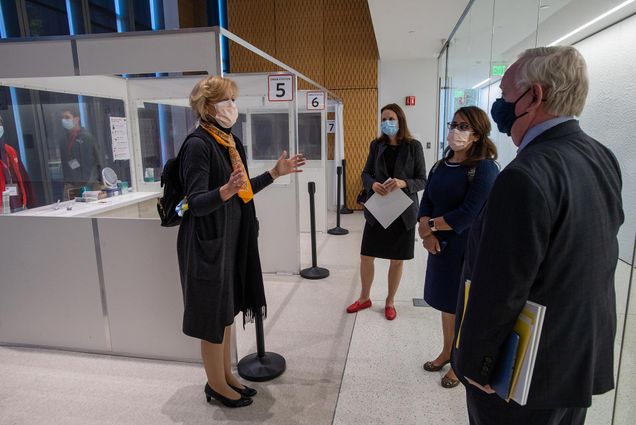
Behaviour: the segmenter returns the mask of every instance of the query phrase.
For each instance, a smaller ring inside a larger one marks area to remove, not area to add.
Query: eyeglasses
[[[454,129],[458,129],[461,131],[466,131],[471,129],[472,127],[470,124],[462,122],[463,123],[452,122],[448,122],[447,125],[448,129],[452,130]]]

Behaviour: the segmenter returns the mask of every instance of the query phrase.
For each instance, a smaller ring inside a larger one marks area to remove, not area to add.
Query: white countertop
[[[130,192],[126,194],[90,202],[86,202],[66,201],[59,204],[59,208],[56,209],[56,204],[48,205],[11,214],[11,216],[31,216],[54,217],[88,217],[106,212],[112,210],[160,197],[161,192]],[[66,209],[71,206],[71,209]]]

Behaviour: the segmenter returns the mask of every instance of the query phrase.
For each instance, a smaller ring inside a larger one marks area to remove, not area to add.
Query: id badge
[[[74,170],[80,167],[80,164],[78,160],[77,159],[73,159],[68,161],[68,164],[71,169]]]
[[[16,184],[10,184],[6,185],[6,190],[8,190],[10,196],[18,196],[18,189]]]

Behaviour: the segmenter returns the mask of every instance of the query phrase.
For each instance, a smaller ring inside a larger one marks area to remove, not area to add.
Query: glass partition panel
[[[635,240],[631,258],[628,262],[620,260],[618,267],[622,270],[621,279],[629,280],[629,285],[626,292],[626,296],[621,300],[626,304],[626,314],[619,316],[619,331],[616,339],[621,341],[621,350],[618,365],[618,372],[616,396],[614,407],[614,424],[628,424],[633,422],[633,418],[636,417],[636,404],[633,397],[636,393],[636,263],[636,242]],[[624,320],[624,331],[620,333],[621,316]]]
[[[147,183],[159,181],[163,165],[167,160],[176,156],[185,138],[196,126],[196,121],[194,115],[189,107],[146,102],[143,102],[143,108],[138,108],[138,116],[142,163],[143,181]]]
[[[298,137],[299,141],[299,152],[303,153],[307,160],[322,160],[322,114],[319,112],[305,112],[299,114],[299,133]]]
[[[290,151],[289,128],[289,115],[286,111],[277,112],[251,113],[251,142],[252,159],[256,161],[266,161],[277,160],[283,150]]]
[[[0,138],[0,150],[4,164],[14,163],[14,167],[3,168],[6,184],[16,184],[16,191],[11,200],[12,213],[25,208],[32,208],[74,198],[82,190],[98,189],[102,184],[102,168],[109,167],[115,171],[119,180],[130,182],[130,172],[129,157],[124,159],[114,154],[110,118],[125,117],[125,109],[123,100],[78,95],[58,92],[8,87],[0,87],[3,99],[7,99],[6,108],[0,108],[0,113],[5,131]]]
[[[446,83],[448,88],[446,110],[445,117],[441,124],[451,121],[456,110],[464,106],[480,106],[481,87],[489,82],[489,70],[491,54],[493,7],[494,7],[494,0],[476,0],[449,44],[446,72],[447,76]],[[440,141],[442,152],[446,144],[445,136]]]
[[[495,100],[501,96],[500,82],[505,71],[525,49],[535,47],[537,30],[537,19],[540,4],[540,0],[512,0],[508,1],[495,3],[492,54],[490,77],[489,82],[481,88],[483,102],[480,106],[490,114],[490,110]],[[503,168],[516,156],[517,148],[507,135],[499,132],[495,123],[491,120],[492,129],[491,137],[497,148],[499,157],[498,161]]]

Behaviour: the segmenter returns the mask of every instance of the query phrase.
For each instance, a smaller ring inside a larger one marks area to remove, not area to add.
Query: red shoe
[[[396,311],[394,307],[395,306],[385,306],[385,316],[387,320],[394,320],[396,317]]]
[[[349,313],[354,313],[364,309],[372,307],[372,303],[370,299],[366,301],[362,303],[361,303],[357,300],[352,304],[347,307],[346,311]]]

